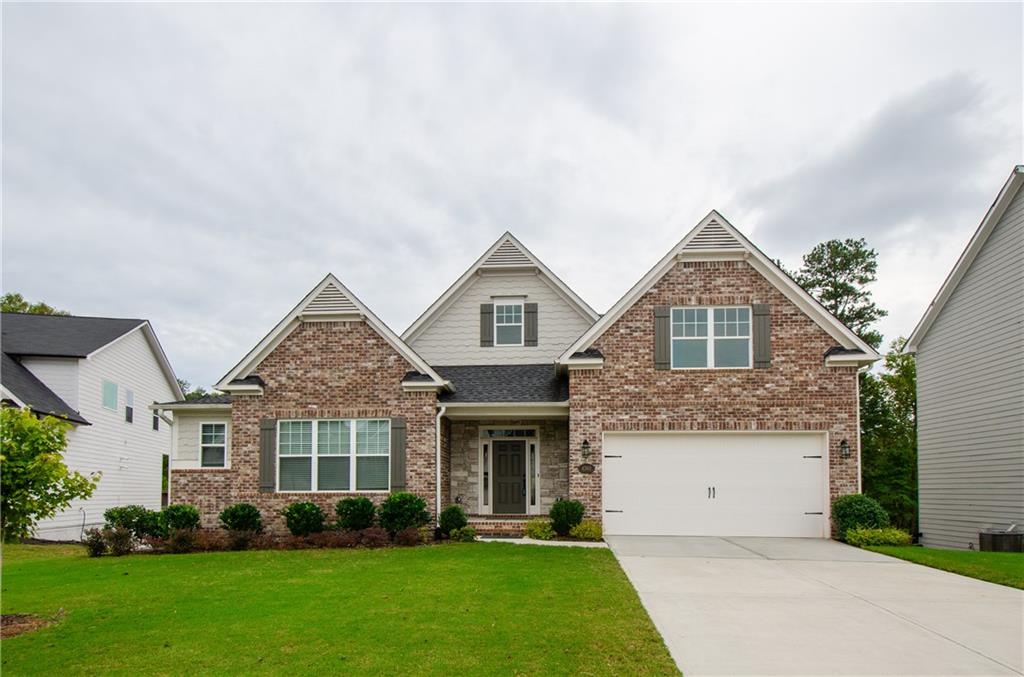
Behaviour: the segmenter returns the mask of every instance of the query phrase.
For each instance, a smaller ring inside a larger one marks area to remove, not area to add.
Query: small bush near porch
[[[48,621],[39,629],[3,641],[3,674],[210,673],[505,674],[678,674],[665,646],[611,553],[606,550],[473,543],[407,549],[220,552],[169,557],[87,558],[82,548],[14,545],[3,548],[3,614],[33,614]]]

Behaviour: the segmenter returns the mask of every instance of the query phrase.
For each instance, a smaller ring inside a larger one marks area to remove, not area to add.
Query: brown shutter
[[[654,362],[655,369],[662,370],[666,370],[670,369],[671,358],[670,357],[670,308],[667,306],[656,306],[654,309]]]
[[[406,420],[402,417],[395,417],[390,419],[390,459],[391,491],[406,491],[406,443],[407,437]]]
[[[277,424],[276,419],[261,419],[259,445],[260,454],[259,473],[259,492],[274,492],[276,483],[276,440]]]
[[[538,304],[534,303],[524,303],[524,346],[538,346]]]
[[[494,304],[481,304],[480,309],[480,343],[481,347],[493,347],[494,343]]]
[[[767,368],[771,367],[770,320],[770,307],[766,304],[752,304],[752,337],[754,362],[752,366],[756,369]]]

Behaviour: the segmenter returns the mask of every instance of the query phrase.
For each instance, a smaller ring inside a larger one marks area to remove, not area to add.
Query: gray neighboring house
[[[918,380],[918,447],[920,526],[923,545],[947,548],[978,548],[978,532],[990,528],[1005,529],[1014,524],[1024,530],[1024,191],[1024,166],[1016,166],[968,245],[908,341],[905,351],[916,355]]]

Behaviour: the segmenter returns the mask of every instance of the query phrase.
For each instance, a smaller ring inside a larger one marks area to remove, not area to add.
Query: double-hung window
[[[390,421],[386,419],[345,419],[341,420],[308,420],[280,421],[278,432],[278,490],[299,492],[322,491],[387,491],[390,486]]]
[[[671,365],[673,369],[726,368],[751,368],[751,320],[749,307],[683,307],[671,309]]]
[[[125,421],[129,423],[133,423],[134,399],[134,393],[131,389],[126,389],[125,394]]]
[[[226,423],[201,423],[200,462],[201,467],[223,468],[226,464]]]
[[[495,345],[502,345],[519,346],[523,345],[523,303],[499,303],[494,305],[495,331]]]

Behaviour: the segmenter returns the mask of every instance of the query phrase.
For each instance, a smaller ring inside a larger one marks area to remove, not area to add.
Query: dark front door
[[[502,514],[525,514],[526,502],[525,442],[521,440],[497,440],[493,443],[494,495],[493,513]]]

